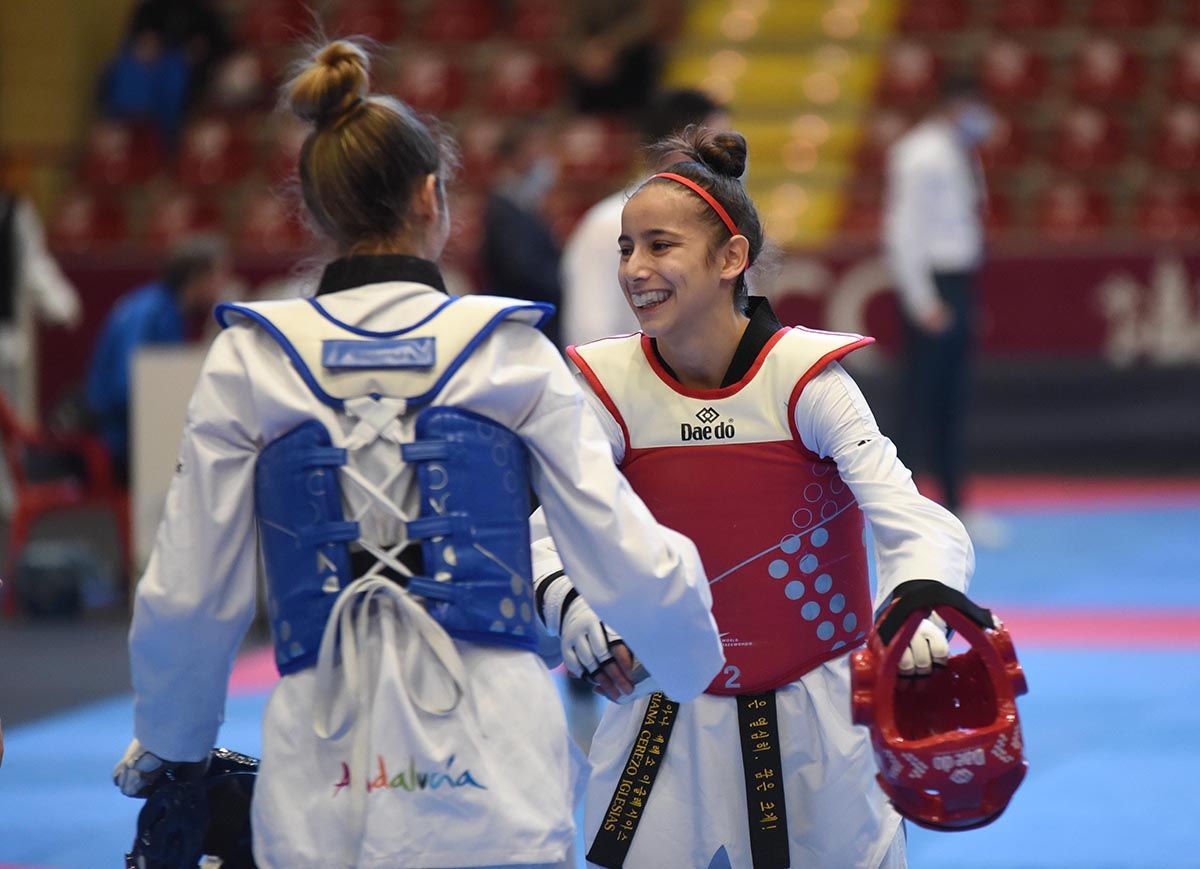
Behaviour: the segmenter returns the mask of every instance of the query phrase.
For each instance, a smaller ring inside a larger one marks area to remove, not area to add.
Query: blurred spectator
[[[130,121],[146,121],[157,127],[166,142],[174,145],[188,106],[202,90],[214,65],[229,49],[229,38],[223,20],[207,0],[144,0],[134,9],[128,32],[117,54],[106,71],[101,86],[101,107],[107,116]]]
[[[200,334],[213,306],[232,278],[227,245],[223,239],[213,234],[183,238],[171,248],[159,277],[121,297],[115,304],[102,327],[91,361],[85,386],[87,406],[97,419],[101,435],[112,456],[115,472],[123,481],[128,478],[130,380],[134,355],[141,346],[153,344],[180,344]]]
[[[570,71],[569,79],[575,109],[585,113],[606,113],[630,115],[639,111],[656,88],[662,67],[662,58],[657,31],[658,3],[647,0],[574,0],[569,6],[567,53],[565,59]]]
[[[0,189],[0,388],[21,417],[28,420],[36,419],[36,358],[37,320],[74,329],[80,323],[81,305],[76,290],[66,278],[46,248],[42,226],[32,204],[15,194]]]
[[[542,124],[523,122],[509,126],[497,146],[494,181],[484,215],[482,265],[484,283],[489,293],[559,305],[561,294],[558,271],[560,251],[541,208],[557,178],[558,164],[553,153],[548,129]],[[544,327],[545,332],[557,345],[560,319],[555,315]]]
[[[620,256],[617,242],[621,229],[621,215],[627,196],[625,190],[620,190],[600,201],[583,216],[564,246],[562,261],[562,338],[565,345],[574,345],[616,334],[627,334],[638,330],[637,320],[629,309],[616,278]],[[728,129],[729,117],[726,109],[702,91],[690,89],[663,90],[652,98],[644,111],[640,131],[643,144],[658,142],[692,123],[717,129]],[[643,175],[647,167],[639,164],[634,177]]]
[[[953,77],[944,82],[938,104],[923,121],[896,141],[889,152],[883,243],[900,303],[905,339],[905,385],[901,395],[904,405],[897,441],[905,461],[915,468],[931,467],[941,487],[944,505],[962,517],[965,464],[964,421],[975,341],[976,279],[983,258],[985,193],[978,149],[994,128],[996,118],[982,100],[976,81],[965,77]]]

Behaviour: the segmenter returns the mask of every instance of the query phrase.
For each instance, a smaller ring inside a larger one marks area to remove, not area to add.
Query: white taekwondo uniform
[[[263,529],[256,529],[255,473],[262,448],[309,419],[320,422],[347,458],[338,475],[345,515],[358,521],[361,545],[378,552],[402,538],[422,499],[413,471],[400,460],[400,445],[413,441],[415,412],[372,416],[372,393],[388,394],[388,373],[373,374],[343,412],[318,398],[308,378],[327,391],[339,384],[306,355],[315,335],[351,339],[404,332],[453,347],[473,311],[509,311],[437,390],[433,403],[477,413],[512,430],[531,451],[531,480],[574,577],[599,612],[629,635],[669,689],[681,696],[697,696],[720,667],[722,655],[698,554],[688,540],[659,526],[614,467],[603,434],[559,354],[535,328],[528,303],[482,296],[448,300],[434,264],[405,256],[337,260],[326,271],[318,298],[235,306],[224,314],[228,327],[215,339],[190,404],[176,470],[152,557],[138,587],[130,641],[136,736],[144,748],[169,761],[201,760],[216,743],[233,658],[254,614]],[[270,697],[263,725],[263,755],[253,806],[254,857],[263,867],[447,867],[554,863],[566,854],[574,837],[573,809],[583,767],[574,757],[557,693],[541,658],[529,651],[451,640],[395,582],[379,581],[360,596],[369,606],[340,593],[329,622],[342,620],[337,659],[326,630],[318,664],[283,676]],[[373,481],[392,505],[385,510],[357,481]],[[364,426],[381,430],[379,438],[360,438]]]

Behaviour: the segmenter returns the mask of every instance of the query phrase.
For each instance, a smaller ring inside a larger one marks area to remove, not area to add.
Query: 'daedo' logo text
[[[680,435],[682,441],[706,441],[714,439],[728,439],[734,437],[735,433],[734,423],[730,420],[716,421],[720,419],[719,413],[710,407],[705,407],[695,414],[700,424],[696,424],[686,421],[680,423]]]

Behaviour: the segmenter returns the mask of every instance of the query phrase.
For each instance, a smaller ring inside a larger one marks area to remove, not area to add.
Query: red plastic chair
[[[1200,101],[1200,37],[1193,37],[1180,43],[1174,53],[1170,63],[1168,90],[1172,97],[1182,100]]]
[[[312,15],[303,0],[255,0],[247,5],[240,24],[241,42],[251,46],[280,46],[300,40],[312,30],[314,22]]]
[[[492,111],[504,113],[530,113],[550,108],[559,98],[562,88],[561,71],[546,57],[534,52],[521,49],[515,49],[500,53],[490,66],[484,104]]]
[[[252,165],[252,151],[243,130],[221,117],[206,117],[193,122],[184,131],[178,157],[176,175],[182,183],[193,186],[207,186],[233,183],[244,177]]]
[[[273,126],[269,134],[262,165],[272,183],[276,184],[298,178],[300,152],[305,140],[312,131],[312,127],[289,113],[279,113],[272,118]]]
[[[882,218],[882,198],[884,186],[883,180],[877,177],[864,177],[855,182],[845,199],[845,206],[840,223],[841,232],[848,237],[860,240],[878,240],[880,233]]]
[[[483,235],[486,200],[482,195],[463,191],[455,191],[450,194],[451,231],[446,247],[446,255],[461,263],[470,263],[478,260],[480,246]]]
[[[269,191],[261,190],[252,195],[239,209],[239,216],[232,233],[239,253],[257,256],[286,255],[301,253],[312,245],[312,239],[299,221],[297,211],[287,201]]]
[[[1155,23],[1160,10],[1158,0],[1092,0],[1088,15],[1088,22],[1091,27],[1121,29],[1146,27]]]
[[[478,42],[489,38],[495,33],[497,22],[497,4],[491,0],[438,0],[430,4],[421,28],[421,35],[427,39],[440,42]]]
[[[265,51],[238,50],[222,60],[216,69],[207,88],[205,103],[215,109],[224,112],[237,112],[270,106],[274,99],[277,75],[276,65]]]
[[[198,233],[218,231],[221,226],[221,218],[219,210],[213,201],[208,198],[186,190],[172,190],[163,195],[152,207],[151,213],[141,235],[142,242],[151,248],[160,250],[168,247],[174,242],[187,235]]]
[[[500,121],[483,114],[472,119],[464,128],[460,138],[462,169],[462,175],[465,181],[475,184],[488,181],[495,169],[497,161],[496,152],[505,131],[505,125]]]
[[[867,121],[864,128],[864,135],[856,158],[859,169],[870,172],[880,172],[886,163],[888,150],[911,126],[911,120],[904,112],[891,108],[883,108],[874,112]]]
[[[111,186],[141,183],[160,171],[164,163],[164,151],[160,137],[150,128],[141,125],[120,123],[115,121],[100,121],[93,125],[87,135],[80,170],[80,178],[90,186]]]
[[[1094,240],[1109,228],[1111,217],[1111,208],[1107,198],[1101,191],[1087,187],[1076,179],[1065,178],[1053,183],[1043,193],[1036,204],[1036,226],[1043,239],[1059,242],[1072,242]]]
[[[967,0],[909,0],[899,20],[899,29],[906,33],[942,33],[964,29],[967,24]]]
[[[127,241],[129,234],[127,215],[123,203],[117,199],[85,190],[76,190],[67,193],[59,203],[48,225],[48,237],[52,248],[58,252],[81,253],[93,253],[114,249]]]
[[[1005,39],[993,43],[984,50],[980,65],[980,80],[985,93],[991,101],[999,103],[1034,100],[1040,97],[1044,91],[1047,78],[1046,58],[1015,40]]]
[[[420,51],[405,55],[399,68],[396,83],[396,92],[401,99],[418,111],[438,114],[458,110],[466,100],[468,89],[467,76],[460,62],[443,52]]]
[[[1010,30],[1051,29],[1060,27],[1064,20],[1064,7],[1063,0],[1001,0],[996,12],[995,22],[1001,29]]]
[[[559,0],[518,0],[509,29],[510,34],[516,39],[529,42],[546,43],[555,40],[565,32],[566,20],[563,3]]]
[[[1126,156],[1124,131],[1112,117],[1094,108],[1086,106],[1074,106],[1061,117],[1055,133],[1051,156],[1052,161],[1062,169],[1075,171],[1111,168],[1124,160]]]
[[[1028,145],[1028,136],[1025,127],[1013,118],[997,114],[994,127],[988,138],[980,147],[980,157],[986,169],[1001,171],[1015,169],[1025,163],[1029,156]]]
[[[591,181],[616,178],[625,174],[633,160],[634,142],[630,130],[619,122],[611,119],[594,117],[580,117],[572,120],[558,133],[558,151],[564,178],[572,180]]]
[[[1076,57],[1073,66],[1073,92],[1077,99],[1094,102],[1134,99],[1140,93],[1144,79],[1144,69],[1141,59],[1136,57],[1125,47],[1113,39],[1095,38],[1085,43]]]
[[[342,0],[332,18],[334,35],[365,35],[382,43],[389,43],[398,39],[403,31],[405,22],[403,10],[397,0]]]
[[[107,451],[99,440],[89,435],[56,435],[42,431],[20,420],[4,395],[0,392],[0,438],[3,442],[4,459],[14,490],[14,506],[8,532],[5,562],[4,613],[9,616],[16,614],[17,602],[15,584],[20,556],[37,521],[47,515],[65,510],[97,508],[110,512],[116,525],[123,573],[128,578],[131,568],[131,547],[128,491],[116,482]],[[83,480],[72,477],[43,481],[31,481],[26,471],[30,454],[40,452],[71,456],[84,471]]]
[[[1141,235],[1160,241],[1168,241],[1194,237],[1200,230],[1200,194],[1194,189],[1190,190],[1177,180],[1169,178],[1161,178],[1152,182],[1139,196],[1136,206],[1136,226]]]
[[[1191,103],[1180,103],[1168,109],[1160,119],[1153,139],[1156,144],[1152,157],[1156,165],[1162,168],[1180,171],[1191,171],[1200,169],[1200,108]]]
[[[937,83],[941,65],[928,46],[909,40],[892,43],[886,52],[879,87],[879,97],[882,102],[897,104],[909,104],[932,100],[937,94]]]

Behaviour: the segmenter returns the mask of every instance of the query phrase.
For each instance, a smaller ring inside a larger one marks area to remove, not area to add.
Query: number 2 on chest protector
[[[729,675],[724,687],[726,688],[735,689],[742,687],[739,680],[741,673],[740,668],[734,665],[727,665],[722,671],[722,675]]]

